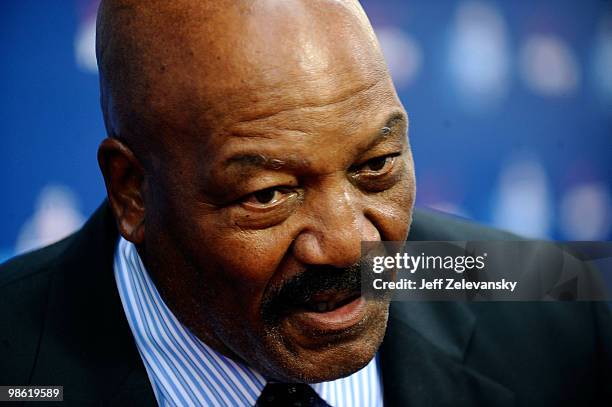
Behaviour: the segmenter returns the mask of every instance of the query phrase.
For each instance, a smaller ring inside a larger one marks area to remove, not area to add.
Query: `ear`
[[[117,223],[120,234],[127,240],[135,244],[140,244],[144,242],[145,216],[144,194],[146,186],[143,167],[130,149],[118,139],[112,138],[105,138],[98,148],[98,162],[104,178],[109,202]]]

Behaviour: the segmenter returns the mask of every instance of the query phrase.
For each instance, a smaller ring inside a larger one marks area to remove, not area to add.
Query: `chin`
[[[266,376],[282,382],[293,382],[314,383],[334,380],[351,375],[365,366],[373,359],[384,337],[387,323],[389,302],[362,299],[360,304],[352,304],[353,309],[349,309],[349,317],[355,317],[351,324],[334,324],[336,315],[325,315],[318,319],[311,315],[294,315],[288,317],[268,335],[269,340],[266,352],[260,353],[258,360],[265,353],[269,356],[266,361],[262,360],[256,364],[265,366]],[[268,363],[273,359],[277,363]]]

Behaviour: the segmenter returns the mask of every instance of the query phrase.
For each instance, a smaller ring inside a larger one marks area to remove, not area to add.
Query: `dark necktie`
[[[293,384],[269,382],[264,388],[256,403],[256,407],[331,407],[325,401],[321,399],[317,393],[307,384]]]

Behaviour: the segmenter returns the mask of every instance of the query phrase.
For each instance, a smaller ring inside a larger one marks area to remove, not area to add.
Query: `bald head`
[[[326,381],[350,374],[371,361],[384,335],[389,303],[361,298],[358,275],[361,241],[384,240],[400,241],[406,238],[414,197],[413,161],[408,147],[406,114],[396,94],[370,24],[356,0],[103,0],[99,13],[97,47],[103,108],[109,136],[99,145],[98,158],[120,234],[135,245],[164,300],[180,321],[209,346],[237,361],[243,361],[267,377],[285,381]],[[330,306],[326,311],[312,302],[314,297]]]
[[[138,1],[130,0],[103,0],[99,11],[97,30],[97,54],[100,73],[102,106],[108,135],[129,140],[137,147],[143,137],[149,143],[152,137],[165,133],[180,134],[198,131],[208,122],[223,120],[230,114],[246,119],[269,113],[270,106],[282,104],[299,106],[304,100],[322,104],[336,100],[355,91],[354,87],[369,87],[386,75],[386,69],[372,30],[358,2],[350,0],[223,0],[207,1],[185,0]]]

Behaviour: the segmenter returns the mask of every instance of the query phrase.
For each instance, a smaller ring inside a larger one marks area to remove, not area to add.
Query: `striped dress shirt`
[[[253,369],[226,357],[215,351],[200,340],[176,318],[166,305],[153,284],[133,244],[120,237],[114,256],[114,273],[124,310],[157,400],[160,406],[253,406],[267,382],[263,376]],[[313,384],[313,388],[329,405],[337,407],[382,407],[382,397],[377,358],[374,358],[366,367],[348,377],[333,381]]]

